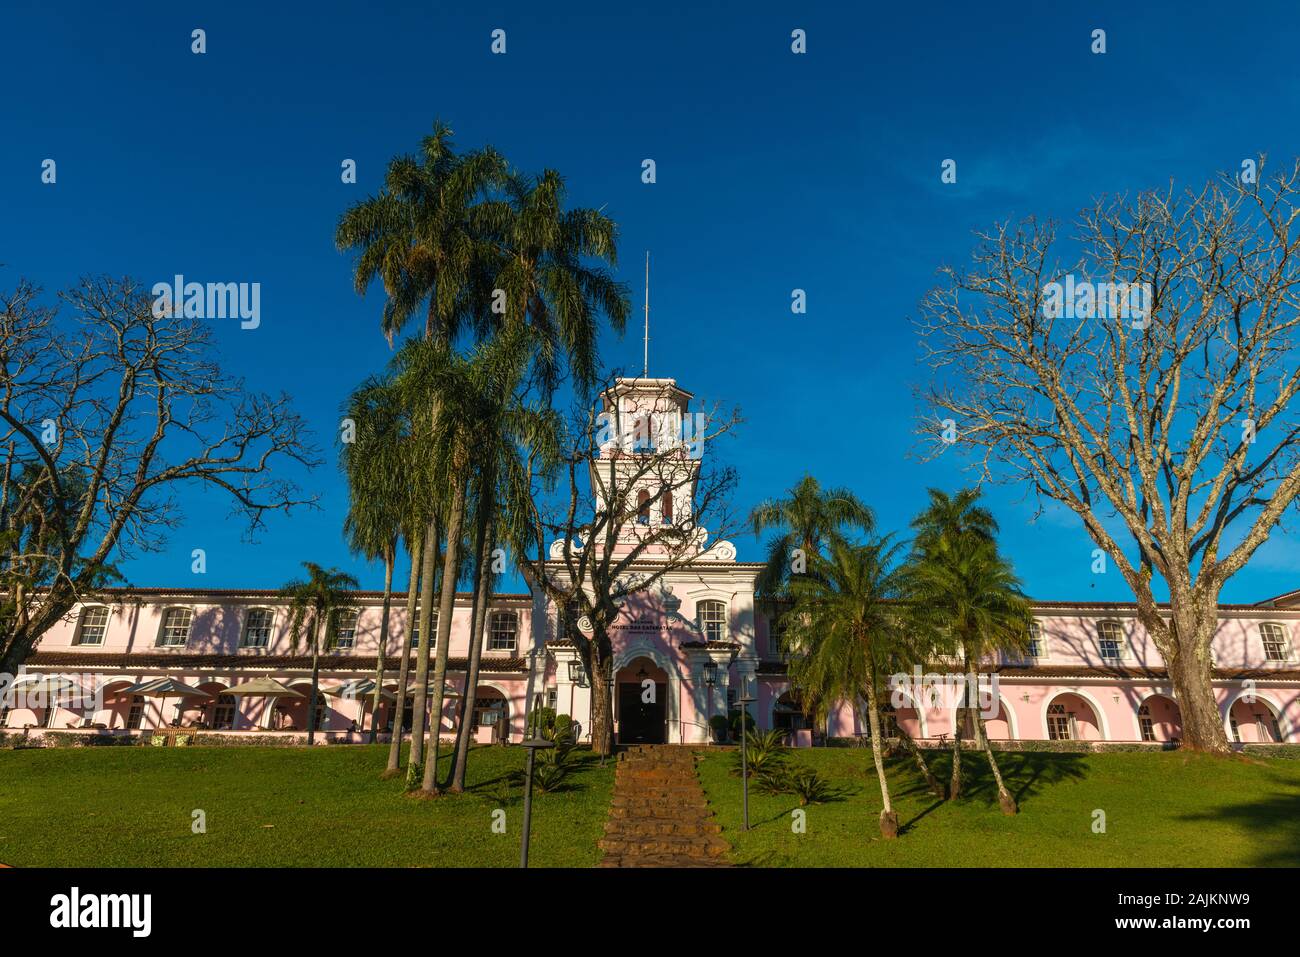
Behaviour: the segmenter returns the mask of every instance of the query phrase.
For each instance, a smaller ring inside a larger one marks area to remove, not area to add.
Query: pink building
[[[302,735],[305,727],[311,656],[290,647],[287,609],[274,591],[146,588],[108,591],[44,635],[27,665],[27,688],[37,675],[68,674],[102,683],[103,699],[91,708],[38,707],[20,697],[5,703],[0,727],[124,733],[177,723],[234,735]],[[614,703],[618,738],[625,742],[699,743],[710,740],[709,717],[731,711],[741,689],[749,690],[758,726],[789,728],[798,744],[816,736],[849,737],[865,733],[854,710],[845,706],[824,728],[810,729],[791,693],[784,662],[753,592],[759,564],[738,562],[732,543],[702,538],[691,567],[667,574],[659,585],[630,598],[615,629]],[[1172,742],[1182,737],[1178,705],[1164,665],[1129,603],[1040,601],[1030,654],[1022,661],[987,662],[982,670],[998,678],[986,710],[990,738],[1007,740],[1073,739],[1102,742]],[[479,741],[521,739],[528,710],[541,704],[574,717],[585,736],[590,728],[590,689],[572,642],[561,635],[557,609],[539,593],[499,594],[492,600],[472,714]],[[1214,687],[1229,740],[1243,743],[1300,742],[1300,665],[1296,645],[1300,591],[1252,605],[1222,605],[1215,647]],[[392,727],[389,701],[371,715],[366,699],[348,693],[352,682],[374,677],[382,595],[362,591],[354,607],[339,612],[338,647],[322,655],[321,741],[359,741],[376,720],[381,731]],[[678,434],[692,397],[670,379],[622,380],[605,400],[607,409]],[[915,738],[938,741],[953,733],[953,712],[947,703],[903,695],[893,718]],[[461,697],[450,698],[440,726],[450,735],[462,706],[469,637],[469,595],[457,598],[450,645],[450,682]],[[415,646],[401,593],[394,596],[386,653],[391,685],[396,685],[397,656]],[[641,498],[644,524],[685,520],[692,496],[669,497],[650,489]],[[305,696],[273,699],[227,696],[223,691],[257,676],[269,676]],[[158,698],[147,695],[149,681],[169,677],[206,693],[206,698]],[[615,438],[605,453],[612,458],[636,454]]]

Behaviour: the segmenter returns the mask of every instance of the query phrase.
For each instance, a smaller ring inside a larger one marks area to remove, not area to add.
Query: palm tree
[[[873,511],[848,489],[840,488],[823,489],[814,477],[806,474],[789,492],[786,498],[764,500],[751,511],[750,520],[756,537],[769,529],[779,529],[783,532],[769,542],[767,562],[756,583],[756,591],[760,596],[775,598],[782,594],[796,564],[796,549],[801,550],[805,564],[848,531],[856,530],[869,535],[875,527]]]
[[[319,682],[319,656],[323,641],[328,645],[333,636],[335,610],[353,603],[351,594],[360,586],[354,577],[336,569],[326,569],[312,562],[303,562],[308,578],[291,582],[282,588],[281,594],[289,600],[291,647],[295,652],[305,633],[310,644],[312,657],[311,690],[308,713],[308,745],[314,744]]]
[[[385,679],[385,659],[389,634],[393,576],[407,490],[403,454],[408,445],[400,396],[391,378],[372,377],[354,391],[345,405],[344,414],[353,424],[353,440],[342,445],[341,464],[348,481],[350,505],[344,524],[344,531],[352,551],[372,561],[378,559],[384,562],[384,581],[382,611],[371,710],[370,744],[377,740],[379,707]]]
[[[482,262],[471,299],[488,304],[499,289],[504,298],[504,313],[480,309],[479,339],[505,328],[526,326],[533,356],[532,382],[546,400],[554,394],[562,375],[565,360],[575,388],[584,393],[596,384],[599,373],[597,342],[602,312],[621,336],[631,309],[627,291],[602,264],[617,265],[617,226],[599,210],[564,207],[565,184],[558,172],[548,169],[536,178],[513,173],[502,182],[502,196],[478,203],[470,213],[473,232],[486,236],[494,252]]]
[[[488,612],[495,578],[492,557],[497,540],[504,542],[515,555],[525,555],[530,531],[527,518],[531,499],[531,478],[537,471],[547,476],[558,464],[558,421],[552,409],[524,406],[510,397],[499,395],[486,402],[475,446],[474,553],[477,565],[471,611],[471,635],[465,689],[457,725],[458,730],[448,789],[454,793],[463,792],[472,726],[473,702],[478,680]]]
[[[976,489],[963,490],[952,496],[931,488],[929,507],[911,523],[916,531],[910,573],[914,627],[940,643],[946,640],[960,652],[965,682],[962,705],[956,712],[950,797],[958,798],[961,788],[961,736],[969,721],[977,747],[984,752],[995,780],[1002,811],[1014,815],[1017,804],[1004,783],[985,731],[983,717],[976,701],[976,665],[1003,652],[1023,652],[1032,619],[1031,608],[1009,563],[999,554],[996,543],[997,524],[989,510],[978,505],[979,493]]]
[[[471,301],[474,280],[490,251],[470,223],[469,208],[506,175],[504,161],[491,149],[456,155],[448,126],[436,121],[433,133],[422,140],[419,157],[400,156],[391,161],[380,193],[346,210],[335,232],[338,249],[357,251],[353,285],[362,296],[375,278],[381,279],[386,295],[380,326],[390,344],[425,302],[424,339],[446,353],[478,304]],[[412,779],[419,774],[423,756],[423,732],[430,646],[432,591],[439,561],[440,541],[438,524],[442,487],[435,487],[419,506],[426,520],[418,535],[407,535],[407,542],[419,540],[420,632],[410,758]],[[425,406],[417,413],[429,432],[437,418],[437,406]],[[405,701],[399,696],[395,738],[400,738]],[[414,587],[408,593],[408,612],[414,613]],[[390,771],[399,752],[400,744],[390,752]]]
[[[905,635],[896,602],[905,595],[906,571],[898,562],[899,547],[886,537],[857,545],[838,537],[831,541],[828,557],[813,551],[806,574],[791,577],[789,589],[793,604],[789,615],[786,636],[792,652],[789,675],[804,701],[811,704],[820,720],[828,709],[849,701],[868,726],[883,805],[879,823],[882,838],[897,837],[898,817],[892,806],[883,755],[880,715],[880,693],[885,675],[883,667]]]
[[[488,250],[471,225],[469,210],[477,198],[503,181],[506,174],[504,159],[491,148],[457,155],[449,126],[436,120],[432,133],[421,141],[419,156],[397,156],[390,162],[381,191],[345,211],[335,231],[337,249],[357,252],[353,287],[363,297],[372,281],[380,279],[386,294],[380,327],[391,344],[422,304],[426,304],[424,337],[453,343],[465,322],[476,312],[468,297],[472,282]]]

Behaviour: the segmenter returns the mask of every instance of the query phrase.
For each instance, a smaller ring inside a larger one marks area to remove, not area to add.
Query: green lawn
[[[379,780],[387,747],[301,748],[79,748],[0,750],[0,862],[20,866],[280,866],[516,866],[523,807],[513,775],[524,765],[521,748],[475,748],[470,759],[470,794],[427,801],[405,798],[401,780]],[[839,790],[836,800],[806,808],[807,833],[791,833],[792,797],[751,793],[752,832],[740,831],[740,779],[729,773],[730,753],[707,754],[699,772],[739,864],[777,866],[1159,866],[1300,865],[1300,761],[1281,759],[1214,759],[1169,752],[1142,754],[1003,753],[1004,774],[1021,803],[1021,815],[1008,819],[998,812],[986,766],[968,754],[968,795],[953,805],[930,798],[906,761],[891,761],[890,773],[904,834],[894,842],[878,838],[879,795],[868,749],[814,749],[790,756],[823,772]],[[595,865],[612,789],[613,764],[600,768],[588,752],[577,752],[579,767],[565,791],[535,795],[532,862],[542,867]],[[207,834],[191,833],[193,810],[206,811]],[[505,809],[507,834],[492,833],[492,811]],[[1106,812],[1106,834],[1092,832],[1095,809]],[[946,781],[947,757],[936,755],[936,772]]]
[[[521,787],[508,781],[509,773],[523,768],[523,749],[487,747],[470,752],[468,794],[427,801],[404,797],[402,780],[379,780],[387,758],[387,745],[307,748],[167,748],[125,747],[0,750],[0,862],[16,866],[517,866],[522,822]],[[596,845],[608,813],[614,766],[599,767],[588,752],[574,753],[580,767],[563,791],[534,795],[531,863],[540,866],[590,866],[600,859]],[[492,833],[492,812],[499,807],[506,811],[506,834]],[[192,811],[206,811],[206,834],[192,834]]]
[[[741,831],[740,778],[730,774],[730,754],[709,754],[700,764],[701,778],[738,863],[771,866],[1300,866],[1300,760],[1243,758],[1219,759],[1175,752],[1084,754],[1005,752],[998,756],[1005,779],[1021,806],[1021,814],[1010,818],[999,813],[986,762],[964,753],[963,768],[972,773],[963,798],[953,803],[939,803],[924,788],[909,759],[889,762],[891,790],[904,832],[894,841],[880,840],[877,822],[882,803],[869,749],[818,749],[798,752],[792,760],[818,768],[841,791],[837,800],[807,807],[806,834],[793,834],[791,812],[799,803],[793,796],[750,793],[750,832]],[[935,757],[935,772],[945,782],[950,768],[946,755]],[[1093,833],[1094,811],[1105,811],[1105,834]]]

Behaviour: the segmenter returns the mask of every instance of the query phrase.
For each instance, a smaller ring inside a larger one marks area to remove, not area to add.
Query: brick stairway
[[[600,867],[712,867],[729,866],[725,856],[730,844],[720,836],[721,825],[714,821],[696,774],[694,751],[688,747],[665,745],[636,745],[619,754],[610,813],[599,847],[605,852]]]

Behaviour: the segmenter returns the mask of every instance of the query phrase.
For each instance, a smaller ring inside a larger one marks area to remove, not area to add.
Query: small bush
[[[799,797],[801,806],[824,803],[831,798],[832,788],[828,780],[813,768],[800,765],[788,770],[785,775],[786,788]]]
[[[777,729],[763,731],[751,730],[745,737],[746,752],[744,756],[748,771],[751,776],[760,774],[764,771],[773,771],[782,766],[790,749],[784,745],[784,732]],[[742,774],[742,754],[738,749],[732,756],[732,773],[738,775]]]

